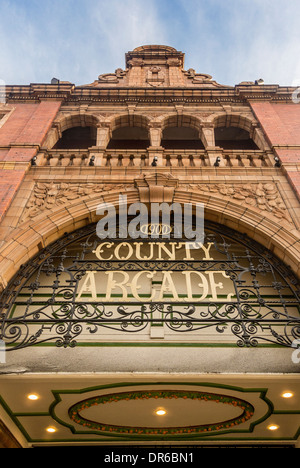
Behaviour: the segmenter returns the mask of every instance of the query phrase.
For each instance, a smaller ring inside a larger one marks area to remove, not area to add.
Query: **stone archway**
[[[231,194],[227,197],[221,191],[205,192],[195,185],[181,186],[173,177],[163,176],[159,177],[143,176],[137,180],[135,189],[130,185],[118,185],[113,191],[103,184],[99,186],[97,190],[93,186],[84,197],[81,193],[74,194],[72,201],[65,200],[66,203],[58,206],[53,203],[51,211],[46,206],[39,208],[38,215],[28,216],[10,235],[0,251],[0,273],[1,289],[5,288],[8,283],[17,272],[22,264],[29,260],[41,250],[62,236],[97,220],[97,208],[100,203],[109,203],[118,206],[120,193],[126,194],[128,204],[142,201],[155,202],[199,203],[203,203],[205,208],[205,218],[246,234],[252,239],[260,243],[271,251],[281,260],[292,269],[296,275],[300,277],[300,237],[298,232],[288,220],[277,218],[275,214],[271,214],[260,209],[259,206],[244,205],[244,200],[233,198]]]

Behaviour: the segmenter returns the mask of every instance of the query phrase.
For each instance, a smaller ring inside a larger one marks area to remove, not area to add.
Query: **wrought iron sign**
[[[260,245],[243,235],[218,225],[206,223],[205,243],[196,245],[183,239],[128,240],[112,239],[101,241],[97,236],[93,225],[66,236],[47,248],[34,259],[22,267],[0,298],[1,324],[1,339],[6,343],[8,351],[15,350],[44,343],[54,343],[59,347],[73,347],[80,342],[98,342],[118,339],[131,340],[139,334],[139,340],[149,340],[149,330],[160,330],[159,338],[167,340],[186,340],[207,343],[229,343],[248,347],[269,344],[291,347],[300,337],[300,285],[291,270]]]

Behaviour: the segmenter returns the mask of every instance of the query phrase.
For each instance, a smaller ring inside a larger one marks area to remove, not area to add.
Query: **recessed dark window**
[[[233,150],[237,149],[244,150],[257,150],[258,148],[254,141],[250,137],[249,132],[241,128],[235,127],[219,127],[215,129],[215,144],[220,147],[224,149]]]
[[[150,142],[149,135],[147,129],[140,127],[129,127],[125,126],[117,129],[113,131],[111,139],[107,148],[110,149],[146,149],[150,146]]]
[[[97,131],[96,127],[74,127],[64,131],[60,139],[52,149],[86,149],[96,145],[97,137]]]
[[[199,137],[199,133],[196,129],[189,127],[167,127],[163,132],[161,146],[167,149],[204,149],[204,145]]]

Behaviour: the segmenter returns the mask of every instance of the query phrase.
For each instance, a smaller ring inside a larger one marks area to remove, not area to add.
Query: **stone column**
[[[153,123],[149,125],[151,126],[150,127],[149,131],[150,135],[150,141],[151,147],[161,147],[162,134],[162,130],[161,123]]]
[[[93,162],[92,163],[96,166],[102,166],[103,157],[110,140],[111,136],[111,127],[110,122],[101,122],[97,127],[97,139],[96,146],[93,150],[90,155],[90,161],[92,157],[93,158]]]
[[[201,129],[201,137],[205,148],[210,147],[215,147],[215,140],[214,127],[212,123],[204,123]]]
[[[97,141],[96,146],[101,148],[106,149],[111,137],[111,132],[110,123],[106,122],[101,122],[97,127]]]

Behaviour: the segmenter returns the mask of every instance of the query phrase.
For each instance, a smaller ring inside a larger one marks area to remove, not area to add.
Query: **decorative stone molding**
[[[22,223],[37,216],[46,210],[51,210],[56,207],[67,205],[73,201],[80,198],[87,197],[93,194],[98,194],[115,190],[120,191],[125,189],[127,185],[121,184],[117,185],[90,183],[85,184],[65,183],[45,183],[37,183],[34,188],[33,193],[25,208],[22,218]]]
[[[119,83],[119,81],[123,79],[126,75],[128,73],[120,68],[119,68],[117,69],[116,69],[115,73],[101,74],[98,78],[98,83],[105,83],[109,84],[114,83]]]
[[[205,184],[187,184],[179,185],[179,180],[175,178],[170,174],[156,174],[143,174],[142,177],[135,179],[134,184],[138,191],[141,203],[160,203],[164,202],[168,203],[172,203],[174,198],[175,190],[179,188],[188,192],[195,192],[215,195],[223,198],[225,197],[245,206],[257,209],[264,213],[275,216],[278,221],[285,221],[293,225],[293,221],[290,215],[283,199],[275,183]],[[129,186],[125,184],[112,184],[84,183],[80,184],[72,183],[64,183],[40,182],[35,185],[32,195],[25,208],[21,221],[24,222],[37,216],[42,212],[66,205],[77,199],[114,190],[119,191],[125,190]]]
[[[224,197],[231,199],[248,207],[256,208],[263,212],[270,214],[281,220],[287,221],[289,223],[293,223],[286,206],[275,183],[243,183],[239,184],[189,184],[180,187],[188,191],[197,191],[203,193],[209,193]]]
[[[146,81],[149,85],[157,87],[163,85],[165,82],[165,74],[161,67],[156,66],[152,66],[154,67],[149,68]]]
[[[140,201],[143,203],[155,203],[153,202],[161,203],[163,202],[172,203],[176,187],[178,187],[179,181],[170,174],[165,175],[163,174],[152,174],[150,175],[143,175],[141,178],[135,179],[135,187],[139,190]]]

